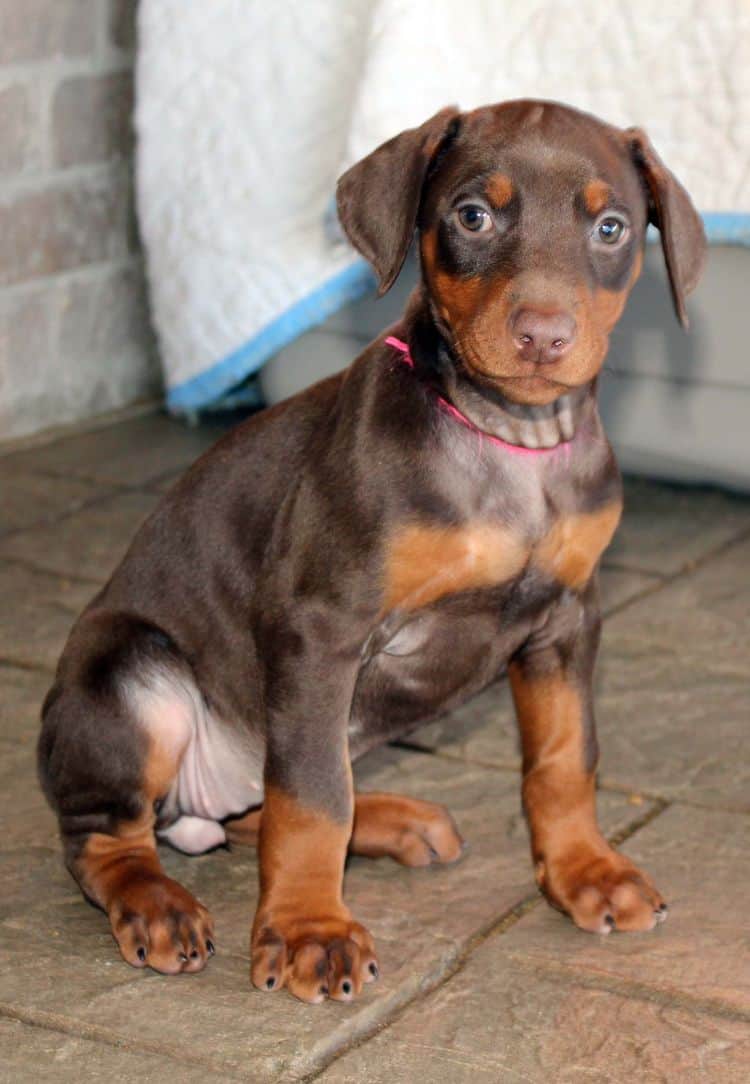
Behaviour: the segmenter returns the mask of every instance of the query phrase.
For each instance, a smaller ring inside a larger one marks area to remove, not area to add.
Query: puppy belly
[[[233,726],[213,716],[190,674],[177,669],[152,668],[128,680],[127,694],[139,727],[147,734],[151,759],[174,764],[176,771],[168,792],[160,802],[156,835],[189,854],[201,853],[225,842],[226,836],[221,821],[262,802],[264,750],[263,741],[243,726]]]
[[[157,830],[157,835],[187,854],[199,854],[226,842],[226,834],[221,820],[231,815],[236,815],[263,801],[263,748],[255,748],[245,735],[235,735],[227,726],[212,719],[208,712],[198,720],[163,811],[169,817],[178,816],[168,826]]]

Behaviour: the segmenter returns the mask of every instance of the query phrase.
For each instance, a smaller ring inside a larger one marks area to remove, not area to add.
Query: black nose
[[[549,313],[527,308],[521,308],[512,315],[510,321],[511,332],[518,351],[524,360],[535,361],[541,363],[553,363],[562,357],[573,344],[576,334],[576,323],[574,317],[568,313],[562,311]]]

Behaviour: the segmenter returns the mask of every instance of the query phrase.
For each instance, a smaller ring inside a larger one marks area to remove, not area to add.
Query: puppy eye
[[[493,228],[493,222],[492,217],[488,211],[482,207],[477,205],[464,205],[457,210],[457,218],[462,228],[472,233],[487,232]]]
[[[607,215],[598,221],[593,232],[593,236],[596,241],[609,246],[613,246],[624,240],[628,228],[625,222],[620,218],[612,215]]]

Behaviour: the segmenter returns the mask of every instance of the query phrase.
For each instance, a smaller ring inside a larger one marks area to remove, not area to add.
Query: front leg
[[[598,828],[595,804],[595,774],[598,756],[592,701],[592,677],[600,630],[597,590],[592,582],[581,597],[567,591],[544,627],[530,638],[509,665],[509,675],[521,732],[523,755],[523,801],[529,825],[537,881],[550,902],[570,915],[576,925],[590,932],[609,933],[611,929],[634,931],[650,930],[666,916],[666,906],[647,876],[609,846]]]
[[[373,942],[366,928],[354,921],[342,898],[344,864],[353,826],[354,802],[347,727],[360,653],[335,647],[335,633],[327,635],[317,628],[317,635],[297,644],[303,650],[288,658],[274,659],[272,678],[267,687],[269,701],[264,803],[259,835],[260,899],[251,935],[251,977],[256,988],[273,991],[285,987],[303,1001],[315,1003],[328,997],[348,1001],[379,974]]]

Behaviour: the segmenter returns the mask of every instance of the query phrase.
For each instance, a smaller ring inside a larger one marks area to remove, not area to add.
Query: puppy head
[[[623,131],[573,109],[547,102],[517,101],[463,113],[446,108],[422,125],[390,140],[342,176],[337,193],[340,219],[351,241],[374,266],[384,293],[396,278],[418,227],[423,279],[434,319],[467,375],[518,403],[543,404],[592,379],[602,366],[611,333],[640,270],[645,229],[649,221],[659,228],[677,316],[686,325],[685,298],[698,282],[706,249],[702,223],[684,189],[659,159],[644,132],[634,128]]]

